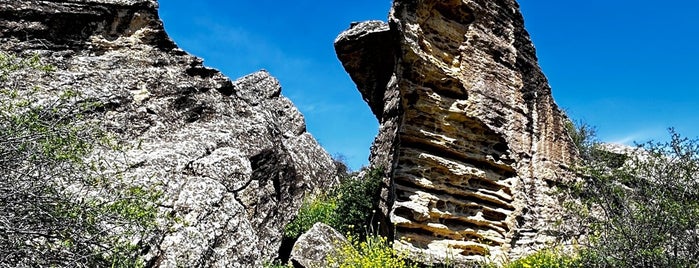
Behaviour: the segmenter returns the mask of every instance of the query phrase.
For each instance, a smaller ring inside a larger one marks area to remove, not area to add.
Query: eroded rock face
[[[160,267],[261,267],[262,262],[276,257],[281,244],[283,227],[295,214],[304,196],[317,189],[327,188],[335,183],[333,161],[306,130],[304,118],[289,100],[282,96],[279,82],[264,70],[232,82],[216,70],[203,66],[202,61],[177,48],[167,35],[157,14],[157,2],[153,0],[62,0],[43,1],[4,0],[0,5],[0,48],[3,52],[25,55],[39,54],[42,60],[55,66],[57,70],[47,74],[23,77],[12,82],[22,84],[21,88],[37,88],[37,93],[52,99],[51,93],[69,89],[79,92],[85,100],[100,103],[94,113],[113,136],[126,142],[126,151],[97,151],[95,157],[111,160],[109,168],[121,171],[124,180],[164,192],[162,208],[166,214],[182,219],[159,234],[145,254],[148,265]]]
[[[553,101],[550,88],[538,65],[535,50],[525,29],[518,4],[512,0],[495,1],[485,0],[408,1],[395,0],[387,23],[368,22],[357,24],[339,36],[335,44],[338,56],[379,120],[380,130],[372,148],[371,165],[388,168],[390,172],[383,195],[384,203],[382,209],[386,219],[395,226],[395,233],[387,232],[395,238],[397,248],[410,250],[417,256],[428,256],[426,262],[438,262],[447,259],[464,262],[488,255],[515,257],[543,246],[554,238],[550,232],[560,210],[557,200],[549,192],[551,186],[571,176],[565,167],[575,156],[575,150],[564,126],[565,116]]]

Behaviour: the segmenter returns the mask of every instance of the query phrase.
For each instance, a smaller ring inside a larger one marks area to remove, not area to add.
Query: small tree
[[[682,137],[671,129],[671,139],[667,142],[650,142],[642,144],[624,155],[606,152],[593,143],[586,149],[591,152],[590,157],[581,168],[581,172],[584,176],[584,184],[568,189],[576,189],[575,193],[581,198],[582,204],[576,207],[579,219],[586,223],[591,232],[590,242],[580,253],[585,266],[610,267],[695,267],[699,265],[699,141]]]

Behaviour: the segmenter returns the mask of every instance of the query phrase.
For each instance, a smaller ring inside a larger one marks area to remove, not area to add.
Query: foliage
[[[594,158],[595,149],[597,145],[598,141],[596,139],[596,128],[582,121],[575,123],[572,121],[567,121],[565,126],[567,131],[579,153],[582,160],[588,161]]]
[[[336,222],[334,226],[339,232],[355,232],[356,235],[362,236],[371,233],[373,227],[375,214],[379,204],[379,198],[384,171],[379,168],[367,170],[366,176],[360,177],[349,178],[343,181],[332,193],[336,200],[337,207],[336,212]]]
[[[86,117],[98,104],[88,103],[80,98],[80,94],[74,91],[53,89],[59,93],[42,94],[38,88],[30,88],[17,79],[23,74],[34,72],[49,73],[56,68],[42,63],[38,56],[23,59],[0,53],[0,153],[0,249],[0,267],[66,267],[70,266],[87,267],[135,267],[145,265],[139,257],[145,234],[153,231],[157,214],[156,203],[162,194],[147,187],[132,186],[117,174],[103,174],[104,162],[100,159],[86,160],[96,147],[114,145],[109,136],[100,131],[99,125]]]
[[[532,268],[536,267],[541,268],[564,268],[583,267],[580,262],[579,257],[567,255],[557,250],[551,249],[543,250],[520,259],[502,265],[502,268]]]
[[[321,195],[312,199],[305,200],[296,218],[286,226],[284,232],[286,237],[296,238],[311,228],[314,223],[319,222],[325,223],[342,232],[353,232],[362,236],[369,233],[372,223],[375,210],[378,206],[378,196],[380,189],[383,172],[381,169],[372,169],[367,172],[366,176],[362,177],[352,177],[344,179],[339,186],[334,189],[330,190],[328,195]]]
[[[699,265],[699,141],[685,138],[671,130],[671,139],[666,142],[650,142],[640,145],[633,151],[622,157],[612,153],[594,153],[592,158],[579,169],[585,179],[583,183],[569,188],[581,201],[579,205],[570,207],[575,208],[577,218],[590,228],[587,232],[592,235],[588,245],[580,253],[581,262],[587,267],[687,267]]]
[[[351,171],[346,162],[346,160],[347,160],[345,156],[341,154],[337,154],[333,156],[333,164],[335,165],[336,169],[336,175],[339,177],[345,177],[349,176],[350,171]]]
[[[321,222],[332,226],[336,225],[336,215],[335,215],[337,207],[336,201],[334,198],[330,198],[326,196],[319,196],[315,198],[304,200],[296,218],[291,222],[285,226],[284,235],[287,237],[296,238],[308,230],[317,222]]]
[[[342,246],[336,254],[328,257],[329,266],[343,268],[377,268],[381,267],[392,268],[397,268],[418,267],[414,264],[409,264],[405,255],[398,252],[390,245],[384,237],[373,235],[367,236],[362,240],[357,239],[355,235],[348,235],[348,243]]]

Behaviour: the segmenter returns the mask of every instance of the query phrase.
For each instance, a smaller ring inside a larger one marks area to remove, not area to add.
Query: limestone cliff
[[[33,87],[50,99],[51,93],[66,89],[78,91],[87,101],[100,103],[95,113],[114,137],[127,142],[126,151],[107,151],[96,152],[101,159],[115,159],[108,165],[136,183],[154,187],[164,192],[162,208],[167,214],[183,219],[180,223],[170,227],[157,237],[145,254],[149,265],[163,267],[260,267],[263,260],[276,257],[281,244],[281,229],[296,213],[304,196],[315,189],[328,187],[335,182],[333,161],[306,130],[304,118],[288,99],[280,95],[281,88],[277,80],[263,70],[232,82],[216,70],[203,66],[201,60],[179,49],[167,35],[158,16],[156,0],[47,0],[43,1],[3,0],[0,4],[0,51],[20,55],[37,55],[58,69],[50,74],[21,77],[11,81],[28,90]]]
[[[439,1],[417,0],[394,0],[388,23],[373,21],[355,24],[336,39],[335,46],[338,56],[379,121],[380,129],[372,148],[370,159],[371,165],[384,167],[390,170],[382,197],[384,219],[396,228],[385,231],[395,239],[397,248],[410,250],[417,257],[426,256],[425,262],[436,262],[450,259],[459,262],[477,259],[486,255],[496,258],[504,256],[513,257],[543,246],[554,238],[550,232],[560,209],[558,202],[549,192],[553,184],[570,177],[565,166],[575,157],[576,152],[564,127],[565,117],[552,98],[550,87],[537,62],[537,58],[517,3],[513,0],[451,0]]]

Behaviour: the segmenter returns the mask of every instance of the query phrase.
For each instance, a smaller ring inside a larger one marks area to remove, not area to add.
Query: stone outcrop
[[[217,70],[204,67],[201,60],[179,49],[165,32],[157,12],[158,3],[154,0],[55,0],[45,1],[3,0],[0,4],[0,51],[12,54],[39,55],[42,60],[56,67],[56,72],[18,78],[12,82],[23,84],[26,89],[36,87],[38,93],[52,99],[51,93],[69,89],[79,92],[84,100],[99,103],[94,113],[113,137],[126,142],[126,151],[98,151],[94,157],[110,160],[109,168],[119,171],[125,180],[164,192],[162,207],[166,214],[183,220],[160,233],[144,254],[150,267],[260,267],[263,261],[275,258],[281,247],[283,226],[295,215],[304,196],[316,189],[327,188],[335,183],[333,161],[306,130],[304,118],[289,100],[281,95],[280,83],[264,70],[232,82]]]
[[[340,233],[328,225],[318,222],[313,225],[311,229],[299,237],[292,248],[290,260],[294,265],[308,268],[317,267],[330,267],[328,260],[330,256],[337,255],[342,247],[349,243],[347,239]]]
[[[513,0],[447,0],[443,1],[411,0],[394,0],[388,23],[373,21],[355,24],[336,39],[335,46],[339,58],[379,121],[380,129],[372,148],[370,159],[371,165],[387,168],[390,175],[385,179],[386,187],[382,194],[384,220],[396,228],[386,233],[394,238],[396,247],[427,258],[424,262],[439,262],[448,259],[458,262],[466,262],[488,256],[495,259],[502,257],[514,258],[543,246],[555,238],[550,233],[561,207],[549,191],[554,184],[571,177],[566,167],[577,155],[563,124],[567,119],[554,102],[549,85],[538,65],[534,47],[527,32],[517,3]]]

